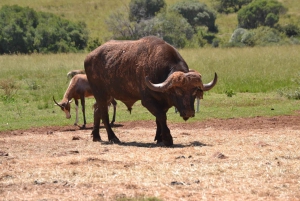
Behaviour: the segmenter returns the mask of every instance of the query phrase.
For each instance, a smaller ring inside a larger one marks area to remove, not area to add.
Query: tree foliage
[[[208,27],[208,31],[212,32],[216,32],[217,28],[215,24],[216,16],[214,12],[207,5],[203,3],[201,3],[197,0],[182,0],[177,3],[171,6],[169,10],[174,11],[180,13],[183,17],[187,19],[188,23],[195,28],[197,26],[204,26]]]
[[[110,15],[105,21],[105,22],[107,25],[109,31],[113,33],[114,40],[115,39],[123,39],[121,40],[130,39],[135,39],[138,37],[136,28],[138,23],[134,21],[131,21],[129,20],[128,11],[127,7],[123,7],[110,14]]]
[[[182,48],[186,45],[186,40],[190,40],[192,38],[193,34],[193,29],[191,25],[187,22],[187,20],[177,13],[173,12],[162,12],[164,13],[160,13],[154,18],[153,19],[153,23],[152,29],[154,33],[151,35],[156,35],[162,38],[169,43],[175,46],[175,47]]]
[[[71,22],[58,17],[52,14],[37,12],[30,8],[26,7],[26,8],[15,5],[13,6],[3,6],[0,11],[0,54],[9,53],[27,53],[38,52],[42,53],[53,52],[73,52],[84,49],[87,45],[88,35],[85,24],[80,22],[76,23]]]
[[[239,11],[242,7],[253,1],[251,0],[215,0],[213,1],[214,7],[217,11],[217,12],[224,13],[231,13]]]
[[[139,23],[142,20],[146,20],[154,17],[157,12],[166,5],[166,4],[164,0],[131,0],[129,6],[130,10],[129,17],[130,21],[134,21]]]
[[[279,20],[279,16],[280,12],[285,12],[286,10],[281,3],[276,0],[256,0],[239,10],[238,15],[238,22],[240,27],[250,29],[256,28],[260,26],[265,26],[274,27],[274,26]]]

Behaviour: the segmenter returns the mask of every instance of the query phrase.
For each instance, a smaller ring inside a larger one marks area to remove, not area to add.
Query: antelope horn
[[[214,78],[210,83],[206,84],[203,84],[202,90],[205,91],[207,91],[211,89],[216,85],[218,78],[217,74],[216,72]]]
[[[61,104],[57,103],[53,95],[53,100],[57,106],[61,107],[62,109],[63,107]]]

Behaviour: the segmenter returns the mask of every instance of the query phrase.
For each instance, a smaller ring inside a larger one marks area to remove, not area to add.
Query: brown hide
[[[130,108],[137,100],[141,100],[142,104],[156,117],[157,128],[155,140],[162,142],[166,145],[172,145],[173,141],[166,123],[166,112],[170,107],[175,106],[179,111],[181,116],[186,120],[190,117],[194,117],[194,102],[198,90],[203,90],[203,86],[200,73],[194,72],[190,72],[186,63],[176,49],[161,39],[154,37],[147,37],[134,41],[109,41],[88,54],[84,62],[86,74],[100,110],[94,114],[94,128],[92,133],[94,141],[101,140],[99,133],[98,119],[102,116],[108,135],[109,141],[120,142],[108,124],[108,117],[107,110],[100,106],[111,96],[125,103]],[[152,83],[157,84],[165,82],[168,79],[172,80],[167,85],[169,86],[163,91],[157,91],[150,88]],[[217,82],[215,78],[213,85]]]

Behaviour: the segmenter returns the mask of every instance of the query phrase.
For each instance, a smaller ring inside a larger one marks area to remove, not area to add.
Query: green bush
[[[55,52],[53,53],[62,52],[75,52],[79,50],[82,50],[87,46],[88,34],[85,23],[80,22],[78,23],[74,23],[51,14],[47,13],[37,12],[30,8],[25,8],[15,5],[13,6],[3,6],[0,10],[0,54],[21,53],[30,53],[37,52],[42,53]]]
[[[256,46],[262,46],[277,45],[288,44],[291,42],[290,41],[287,37],[287,36],[281,33],[276,29],[275,28],[265,27],[263,26],[256,29],[249,30],[241,28],[236,29],[233,33],[229,42],[230,43],[225,46],[230,47],[236,47],[251,46],[249,47]]]
[[[183,17],[187,19],[188,23],[193,27],[200,26],[206,26],[210,32],[217,32],[217,28],[215,24],[216,16],[214,12],[207,5],[203,3],[201,3],[197,0],[182,0],[177,3],[171,6],[169,10],[174,11],[180,13]]]
[[[213,0],[213,6],[215,10],[220,13],[224,13],[228,14],[229,13],[233,13],[239,11],[242,7],[243,6],[248,4],[253,1],[251,0]]]
[[[152,18],[155,16],[155,13],[159,12],[161,8],[163,8],[166,4],[164,0],[131,0],[129,6],[130,11],[129,14],[129,20],[132,21],[139,22],[144,19],[145,20]]]
[[[279,14],[285,12],[286,12],[286,10],[282,4],[276,0],[256,0],[244,7],[238,11],[238,21],[239,25],[241,28],[252,29],[256,28],[260,26],[268,26],[273,27],[279,20]]]
[[[299,36],[300,36],[300,29],[298,25],[289,23],[289,24],[284,25],[280,25],[276,26],[276,30],[277,29],[281,32],[288,36],[288,37]]]
[[[187,20],[177,13],[171,12],[167,12],[169,13],[162,12],[164,13],[159,13],[154,19],[155,23],[154,24],[153,31],[154,31],[153,35],[157,35],[162,38],[169,43],[173,45],[178,48],[184,48],[186,44],[186,40],[190,40],[192,38],[193,34],[193,29],[189,23],[188,24]]]
[[[174,12],[167,12],[163,11],[156,14],[156,16],[150,19],[144,20],[146,19],[140,20],[140,23],[130,21],[126,12],[126,9],[123,8],[110,15],[110,16],[106,21],[108,27],[110,31],[112,31],[114,39],[138,39],[142,37],[151,35],[158,36],[177,48],[181,48],[185,47],[187,41],[193,37],[193,29],[186,19],[179,14]]]

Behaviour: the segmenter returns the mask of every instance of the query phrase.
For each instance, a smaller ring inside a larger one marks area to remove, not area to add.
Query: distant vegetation
[[[0,54],[23,53],[31,53],[35,52],[40,53],[46,53],[53,52],[51,53],[66,52],[76,52],[86,48],[88,39],[88,32],[85,23],[81,22],[75,23],[52,14],[41,12],[37,12],[31,8],[14,5],[15,6],[3,6],[0,10]]]
[[[136,39],[148,35],[155,35],[162,38],[176,47],[180,48],[189,47],[229,47],[258,46],[290,44],[299,44],[300,34],[300,17],[297,11],[299,7],[296,0],[279,1],[275,0],[233,0],[229,1],[219,0],[208,1],[188,0],[183,1],[167,0],[153,0],[149,1],[143,0],[103,1],[99,2],[74,0],[61,2],[40,0],[37,4],[30,0],[18,1],[1,0],[0,4],[1,8],[0,29],[0,54],[7,53],[28,53],[37,52],[46,53],[89,51],[110,39]],[[11,6],[17,4],[19,6]]]

